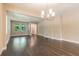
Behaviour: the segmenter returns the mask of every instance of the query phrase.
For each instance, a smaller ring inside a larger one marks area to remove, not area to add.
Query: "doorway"
[[[30,30],[31,41],[30,39],[30,48],[34,47],[36,45],[37,39],[37,24],[33,23],[31,23],[29,27],[30,27],[29,31]]]
[[[33,23],[31,23],[30,26],[30,35],[37,35],[37,24]]]

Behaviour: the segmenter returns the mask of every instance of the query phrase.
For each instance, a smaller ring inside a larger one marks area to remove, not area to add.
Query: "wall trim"
[[[79,42],[75,41],[72,41],[65,39],[62,40],[65,41],[73,43],[79,44]]]
[[[62,41],[61,40],[68,42],[75,43],[75,44],[79,44],[79,42],[75,41],[67,40],[69,39],[58,38],[47,36],[42,34],[38,34],[38,35],[48,38],[58,40]]]
[[[5,46],[1,49],[0,54],[1,55],[3,51],[7,49],[7,46]]]
[[[12,36],[19,36],[28,35],[30,34],[19,34],[15,35],[9,35]]]
[[[51,37],[46,35],[41,34],[37,34],[44,37],[49,38],[53,40],[53,39],[58,40],[60,40],[60,38]]]
[[[0,56],[1,55],[3,51],[7,49],[7,45],[10,39],[10,35],[8,36],[7,34],[7,37],[5,39],[4,48],[3,46],[0,52]]]

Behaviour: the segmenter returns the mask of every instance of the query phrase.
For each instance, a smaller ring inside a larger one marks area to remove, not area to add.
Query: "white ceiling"
[[[30,16],[26,16],[19,14],[18,15],[15,11],[14,13],[12,12],[9,14],[19,20],[26,20],[28,22],[40,22],[41,21],[40,14],[41,16],[41,11],[44,10],[48,10],[49,8],[53,9],[56,13],[56,14],[60,15],[61,12],[63,14],[69,11],[70,10],[74,10],[75,8],[79,8],[79,4],[77,3],[56,3],[52,4],[51,2],[51,4],[47,3],[49,4],[43,3],[45,4],[41,3],[43,4],[39,3],[40,4],[35,3],[37,4],[31,3],[15,3],[12,5],[19,6],[21,8],[26,10],[26,9],[31,10],[39,14],[39,17],[34,16],[36,17]],[[29,11],[27,11],[27,12],[28,12]]]
[[[28,22],[32,22],[37,23],[43,20],[41,19],[43,18],[32,16],[28,16],[27,14],[27,16],[20,14],[17,13],[12,11],[9,11],[8,14],[9,17],[10,15],[11,20],[19,21]]]
[[[42,11],[41,10],[45,9],[46,10],[50,8],[51,8],[58,12],[60,11],[61,12],[66,11],[74,7],[79,7],[79,3],[47,3],[49,4],[43,3],[16,3],[13,5],[16,5],[22,8],[36,10],[34,11],[38,11],[38,13]]]

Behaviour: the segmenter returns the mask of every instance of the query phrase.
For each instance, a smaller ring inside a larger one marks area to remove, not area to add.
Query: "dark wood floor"
[[[77,55],[75,56],[79,55],[79,44],[74,44],[67,42],[53,39],[46,38],[38,35],[39,36],[32,35],[34,36],[29,37],[31,36],[25,36],[15,37],[11,37],[9,42],[7,46],[7,50],[3,51],[2,56],[73,56]]]

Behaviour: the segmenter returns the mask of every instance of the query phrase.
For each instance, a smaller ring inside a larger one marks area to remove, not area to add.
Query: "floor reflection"
[[[36,35],[31,35],[30,47],[32,48],[32,47],[36,45],[36,41],[37,37]]]
[[[24,55],[22,56],[27,55],[32,55],[33,51],[32,50],[35,46],[37,42],[37,38],[36,35],[31,35],[33,36],[20,36],[16,37],[15,35],[15,37],[11,37],[11,38],[7,46],[7,50],[3,52],[3,55],[16,56],[20,56]]]
[[[25,47],[27,44],[27,39],[24,37],[17,37],[13,39],[13,46],[12,46],[14,51],[17,52],[15,51],[19,52],[17,51],[22,51]]]

